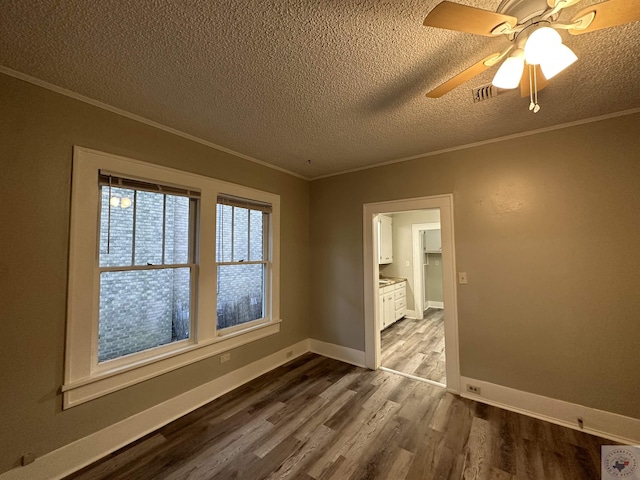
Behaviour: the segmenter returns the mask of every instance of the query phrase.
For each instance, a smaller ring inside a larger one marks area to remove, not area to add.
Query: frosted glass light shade
[[[555,49],[562,44],[562,40],[560,34],[554,29],[550,27],[542,27],[532,33],[530,37],[527,40],[524,49],[525,58],[527,63],[533,65],[541,64],[551,50]]]
[[[513,89],[518,87],[524,70],[525,62],[524,56],[520,53],[506,59],[502,64],[496,73],[492,82],[493,85],[499,88],[506,89]]]
[[[562,44],[560,44],[550,51],[540,63],[540,67],[546,79],[549,80],[568,67],[576,61],[577,57],[573,51],[568,47]]]

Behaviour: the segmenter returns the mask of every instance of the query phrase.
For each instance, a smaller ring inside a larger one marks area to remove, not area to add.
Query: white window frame
[[[63,409],[71,407],[270,335],[278,333],[280,329],[280,199],[278,195],[182,171],[75,146],[73,160],[66,347],[63,393]],[[200,192],[199,212],[196,228],[197,259],[196,276],[191,282],[196,293],[195,316],[189,340],[177,342],[134,354],[101,364],[97,363],[97,345],[99,290],[98,264],[99,204],[98,174],[102,170],[122,177],[168,185]],[[271,264],[265,290],[270,308],[262,322],[250,322],[245,328],[217,331],[216,296],[217,267],[216,258],[216,218],[217,196],[226,194],[271,204],[269,253]]]
[[[250,259],[246,261],[217,261],[216,267],[232,265],[241,265],[262,264],[266,267],[263,273],[264,277],[263,300],[263,317],[252,321],[218,330],[220,336],[225,336],[234,334],[239,331],[266,323],[271,317],[271,306],[270,283],[268,280],[271,276],[272,266],[270,246],[270,233],[272,212],[270,212],[267,217],[270,221],[263,224],[263,260],[258,261],[254,261]],[[234,222],[232,219],[232,230],[235,226]],[[222,197],[229,196],[223,194]],[[250,208],[247,204],[246,208]]]
[[[164,257],[162,263],[154,266],[155,269],[178,268],[189,268],[190,272],[190,338],[164,344],[137,352],[107,360],[103,362],[98,362],[99,352],[99,318],[97,314],[92,324],[92,343],[92,369],[93,373],[107,372],[142,360],[155,358],[162,354],[171,352],[194,343],[194,316],[195,308],[194,301],[197,297],[196,279],[198,272],[196,240],[192,236],[197,230],[198,225],[191,225],[194,220],[196,224],[199,213],[190,211],[189,215],[194,217],[189,219],[189,251],[189,259],[187,263],[169,265],[164,263]],[[125,266],[100,266],[98,260],[98,252],[96,252],[96,276],[95,280],[97,292],[93,293],[97,296],[96,300],[98,306],[100,299],[100,282],[101,274],[106,271],[130,271],[149,268],[140,265],[136,265],[133,256],[135,249],[135,244],[132,253],[131,265]],[[98,212],[98,230],[100,230],[100,212]],[[137,203],[134,199],[132,209]],[[196,209],[197,207],[199,211],[199,197]]]

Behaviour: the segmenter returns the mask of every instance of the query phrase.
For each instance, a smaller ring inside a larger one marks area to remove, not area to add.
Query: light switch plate
[[[458,280],[459,284],[464,285],[468,284],[467,272],[458,272]]]
[[[406,260],[408,261],[405,261],[405,267],[410,267],[410,261]]]

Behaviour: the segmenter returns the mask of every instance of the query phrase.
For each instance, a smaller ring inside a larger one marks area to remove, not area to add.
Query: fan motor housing
[[[543,14],[549,8],[546,0],[504,0],[498,7],[497,12],[500,13],[518,18],[519,24],[522,24],[530,20]]]

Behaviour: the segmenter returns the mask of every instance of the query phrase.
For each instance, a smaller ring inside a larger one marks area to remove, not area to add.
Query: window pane
[[[134,191],[129,189],[111,188],[111,205],[110,207],[109,187],[104,185],[101,189],[100,247],[99,262],[100,267],[117,266],[130,266],[132,261],[133,229],[133,205]]]
[[[264,285],[264,276],[265,264],[253,264],[251,265],[226,265],[218,267],[217,328],[221,329],[241,324],[264,317],[263,311]]]
[[[263,219],[265,216],[262,211],[250,210],[250,260],[255,261],[260,261],[264,259],[263,232]]]
[[[244,261],[248,261],[248,231],[249,225],[248,221],[249,215],[249,210],[244,208],[234,207],[234,228],[233,226],[234,233],[233,237],[234,241],[233,258],[233,262]]]
[[[166,200],[165,255],[165,264],[175,264],[188,263],[189,259],[189,217],[190,199],[186,197],[167,195]]]
[[[162,264],[162,243],[163,221],[163,194],[143,191],[137,191],[135,238],[135,265],[158,265]]]
[[[232,211],[233,207],[225,205],[217,204],[217,236],[216,240],[217,258],[217,262],[231,262],[232,238]]]
[[[98,361],[102,362],[170,343],[189,338],[190,324],[190,268],[179,268],[109,272],[103,272],[100,276],[100,295]]]

